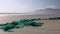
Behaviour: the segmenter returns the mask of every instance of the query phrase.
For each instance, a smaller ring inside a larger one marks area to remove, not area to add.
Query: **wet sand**
[[[0,34],[60,34],[60,20],[39,20],[36,22],[41,22],[45,23],[43,26],[39,27],[27,27],[20,29],[22,28],[16,29],[14,29],[14,32],[5,32],[2,30],[0,30]],[[3,23],[5,23],[17,20],[24,19],[39,18],[46,18],[53,17],[57,16],[55,17],[60,16],[59,14],[48,14],[44,15],[40,14],[42,15],[16,15],[8,16],[4,16],[0,17],[0,24]]]

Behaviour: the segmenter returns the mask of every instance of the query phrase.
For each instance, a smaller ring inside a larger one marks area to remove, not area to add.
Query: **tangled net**
[[[52,18],[42,18],[44,19],[39,18],[27,19],[25,19],[17,21],[12,21],[11,23],[1,24],[0,25],[0,29],[4,29],[2,30],[8,32],[13,32],[14,30],[12,29],[20,28],[24,28],[26,26],[38,27],[43,25],[45,23],[40,22],[36,22],[36,20],[60,20],[60,17],[54,17]]]

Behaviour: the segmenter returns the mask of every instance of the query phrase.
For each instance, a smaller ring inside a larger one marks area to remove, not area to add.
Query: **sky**
[[[0,0],[0,13],[26,13],[34,11],[39,9],[52,8],[56,9],[60,9],[60,0]]]

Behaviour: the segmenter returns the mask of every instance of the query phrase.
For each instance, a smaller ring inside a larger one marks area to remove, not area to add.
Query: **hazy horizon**
[[[60,0],[0,0],[0,13],[34,13],[35,10],[48,8],[60,9],[60,3],[59,5],[60,1]],[[41,12],[40,11],[40,13],[41,13]]]

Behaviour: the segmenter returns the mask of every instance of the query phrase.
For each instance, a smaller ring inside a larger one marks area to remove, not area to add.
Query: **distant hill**
[[[47,8],[43,9],[39,9],[34,11],[35,13],[40,14],[53,14],[60,13],[60,9],[56,9],[50,8]]]
[[[60,11],[60,9],[56,9],[50,8],[44,8],[46,9],[41,9],[35,11]]]

